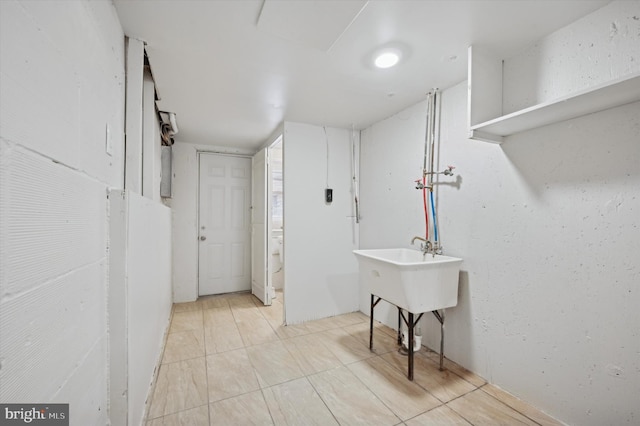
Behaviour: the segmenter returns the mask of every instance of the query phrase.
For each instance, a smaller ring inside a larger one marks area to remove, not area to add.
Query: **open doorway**
[[[270,167],[271,191],[268,195],[271,201],[271,221],[272,225],[271,238],[271,271],[272,287],[274,291],[273,297],[279,298],[282,303],[284,284],[284,233],[283,212],[284,198],[283,175],[283,139],[281,135],[269,148]]]
[[[283,220],[283,163],[282,134],[273,143],[257,152],[252,158],[252,193],[251,216],[252,249],[251,260],[251,292],[266,305],[272,305],[272,299],[277,299],[278,303],[282,303],[284,282],[283,275],[284,262],[283,249],[284,243]],[[278,293],[274,287],[274,277],[278,285]]]

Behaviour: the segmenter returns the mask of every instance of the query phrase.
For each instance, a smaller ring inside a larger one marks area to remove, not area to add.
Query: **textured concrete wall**
[[[458,179],[441,178],[436,191],[441,240],[447,254],[463,258],[458,306],[447,310],[445,355],[566,423],[579,425],[636,424],[640,414],[636,398],[640,393],[640,337],[639,333],[640,229],[637,224],[640,201],[640,102],[509,136],[501,146],[466,139],[466,81],[443,92],[441,140],[438,169],[450,164],[457,166]],[[424,232],[421,196],[410,181],[419,175],[422,162],[425,105],[424,101],[362,132],[361,214],[361,248],[408,246],[410,237]],[[423,342],[433,349],[439,346],[439,325],[430,315],[423,320]],[[562,30],[578,35],[584,22],[609,25],[610,19],[602,15],[605,8]],[[607,67],[582,65],[584,74],[596,76],[602,82],[614,77]],[[632,56],[640,44],[631,44],[622,50],[608,46],[610,55]],[[380,318],[395,326],[395,312],[380,309]],[[638,2],[618,2],[606,7],[618,8],[637,7]],[[360,307],[367,313],[369,301],[363,296]],[[566,68],[570,73],[574,62],[567,60]],[[526,77],[520,83],[530,88]]]
[[[634,73],[640,73],[640,1],[616,1],[549,35],[516,56],[504,60],[503,77],[504,86],[503,95],[503,113],[506,114],[541,103],[549,101]]]
[[[0,232],[0,268],[2,272],[0,290],[0,400],[4,402],[70,402],[71,425],[106,424],[108,410],[107,329],[106,300],[108,277],[108,219],[107,188],[123,186],[124,60],[123,33],[111,2],[31,2],[1,1],[0,6]]]
[[[456,164],[462,180],[459,188],[443,185],[438,190],[441,233],[447,252],[464,258],[459,305],[447,313],[446,354],[491,381],[567,423],[585,425],[634,424],[640,415],[634,396],[640,394],[640,337],[637,325],[640,321],[638,283],[640,279],[640,229],[637,225],[640,206],[640,102],[514,135],[500,147],[466,139],[464,132],[465,89],[462,84],[443,93],[443,135],[441,157]],[[430,347],[438,348],[437,322],[428,317],[426,329],[433,330],[427,340]]]

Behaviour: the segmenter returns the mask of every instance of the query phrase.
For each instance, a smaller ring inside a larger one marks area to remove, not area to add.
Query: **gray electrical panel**
[[[161,146],[161,174],[160,193],[161,197],[168,198],[172,197],[172,146]]]

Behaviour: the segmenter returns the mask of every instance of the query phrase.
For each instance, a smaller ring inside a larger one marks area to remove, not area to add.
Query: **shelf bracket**
[[[470,129],[468,138],[472,139],[487,142],[493,143],[502,144],[504,140],[504,137],[485,132],[480,131],[472,129]]]

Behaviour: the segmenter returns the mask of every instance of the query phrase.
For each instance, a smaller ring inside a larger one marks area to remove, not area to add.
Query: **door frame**
[[[209,155],[214,155],[222,157],[228,157],[243,158],[252,160],[253,155],[243,154],[237,154],[204,150],[196,150],[197,175],[196,178],[196,239],[195,243],[196,245],[196,291],[196,298],[200,298],[200,249],[201,245],[199,244],[200,230],[200,191],[201,163],[200,159],[202,154]]]
[[[281,144],[282,180],[283,199],[285,197],[284,190],[284,140],[285,140],[284,131],[281,131],[277,137],[265,147],[269,153],[269,169],[267,194],[269,205],[268,215],[269,227],[269,244],[267,256],[271,267],[271,272],[269,275],[270,290],[272,291],[272,297],[275,297],[275,289],[273,283],[273,266],[271,263],[273,259],[272,254],[273,248],[271,235],[273,228],[273,156],[271,152],[275,145]],[[283,323],[286,324],[286,312],[284,300],[286,283],[285,277],[283,272],[282,295],[282,305]],[[283,268],[285,260],[284,249],[286,237],[284,222],[284,204],[283,206],[282,229],[283,243],[280,248],[282,255]]]
[[[265,147],[254,154],[252,158],[251,229],[252,246],[251,251],[251,292],[267,306],[272,305],[272,275],[271,254],[272,248],[271,233],[271,206],[270,193],[271,181],[269,148]],[[257,206],[254,204],[261,204],[264,210],[261,218],[256,219],[256,212]],[[256,164],[262,163],[260,172],[261,176],[256,175]],[[255,270],[261,263],[264,267],[264,271]],[[259,182],[260,176],[264,182]]]

